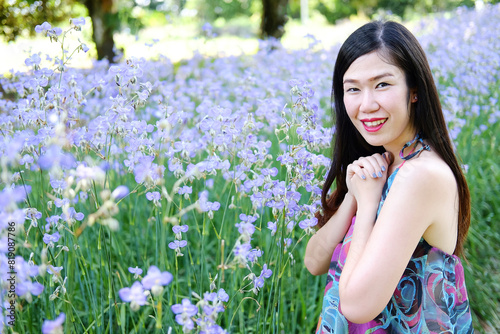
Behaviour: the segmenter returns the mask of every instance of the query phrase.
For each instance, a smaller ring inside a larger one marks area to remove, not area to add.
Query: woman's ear
[[[417,90],[415,89],[411,89],[410,92],[410,102],[413,103],[417,102],[418,101]]]

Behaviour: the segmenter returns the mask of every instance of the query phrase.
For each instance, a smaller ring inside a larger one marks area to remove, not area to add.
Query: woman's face
[[[416,92],[410,92],[410,100],[408,100],[408,89],[404,72],[398,67],[388,63],[376,51],[364,55],[358,58],[353,62],[345,73],[343,79],[344,104],[349,117],[353,124],[367,142],[373,146],[383,146],[394,154],[398,153],[405,143],[414,138],[415,130],[410,122],[410,104],[416,101]]]

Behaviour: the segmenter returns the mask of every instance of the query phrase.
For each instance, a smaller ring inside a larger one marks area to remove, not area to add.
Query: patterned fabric
[[[380,315],[370,322],[363,324],[354,324],[347,320],[341,312],[339,300],[339,281],[349,248],[355,222],[354,216],[350,227],[343,241],[334,250],[327,278],[322,310],[317,329],[315,334],[332,333],[338,334],[347,333],[372,333],[376,334],[387,333],[453,333],[457,334],[474,333],[464,277],[464,272],[460,259],[437,248],[431,246],[422,238],[415,250],[409,263],[390,301]],[[399,168],[394,173],[390,175],[384,187],[377,214],[379,213]]]

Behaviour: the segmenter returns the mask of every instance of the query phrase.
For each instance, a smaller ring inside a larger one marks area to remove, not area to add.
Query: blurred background
[[[270,38],[280,40],[284,47],[294,49],[307,47],[312,36],[326,48],[341,42],[353,31],[369,19],[390,19],[402,21],[409,25],[423,15],[450,10],[460,6],[480,7],[487,3],[496,3],[500,0],[403,0],[399,1],[379,0],[160,0],[0,0],[0,73],[6,74],[10,69],[23,70],[24,60],[33,52],[61,52],[52,48],[47,48],[47,39],[35,33],[34,27],[46,21],[54,26],[67,27],[70,18],[85,17],[87,22],[83,27],[84,42],[90,48],[89,52],[77,54],[70,65],[74,67],[91,67],[93,59],[107,58],[111,63],[123,58],[138,57],[153,58],[161,54],[174,62],[190,58],[197,52],[212,56],[224,56],[256,53],[259,47],[259,40]]]

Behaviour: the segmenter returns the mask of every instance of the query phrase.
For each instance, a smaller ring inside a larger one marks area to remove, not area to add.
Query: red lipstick
[[[364,127],[367,132],[376,132],[380,130],[386,122],[388,118],[372,118],[368,119],[362,119],[360,120],[362,123]]]

